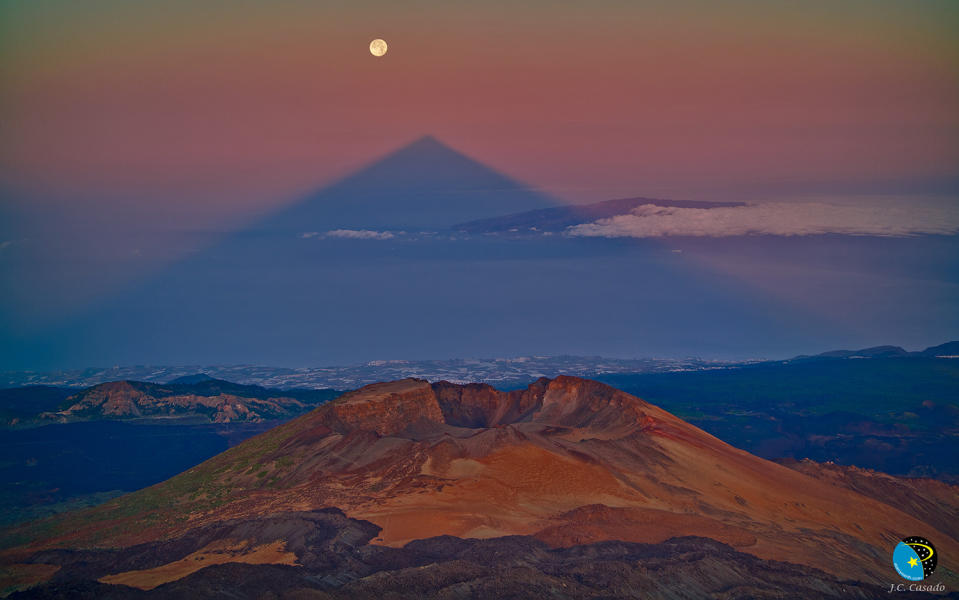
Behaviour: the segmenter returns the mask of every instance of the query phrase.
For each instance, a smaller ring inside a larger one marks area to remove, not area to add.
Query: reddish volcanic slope
[[[472,538],[530,534],[556,548],[606,540],[654,543],[682,535],[709,537],[758,557],[808,565],[843,578],[882,582],[890,579],[889,553],[901,537],[920,534],[934,539],[943,556],[959,556],[959,542],[931,524],[854,490],[750,455],[635,397],[596,382],[570,377],[540,380],[521,391],[501,392],[483,384],[458,385],[410,379],[364,387],[238,446],[166,482],[75,516],[58,537],[33,545],[123,545],[175,535],[224,520],[336,506],[353,518],[368,520],[382,528],[374,543],[393,546],[444,534]]]

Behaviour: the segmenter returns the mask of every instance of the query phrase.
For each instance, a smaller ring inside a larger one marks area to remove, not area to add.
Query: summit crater
[[[243,443],[167,481],[78,514],[31,547],[121,546],[174,537],[227,520],[262,518],[271,514],[337,508],[350,518],[373,523],[378,529],[373,545],[400,548],[418,540],[443,536],[483,539],[527,535],[556,549],[608,541],[658,544],[677,536],[706,536],[764,560],[785,561],[824,571],[835,577],[873,582],[887,579],[889,542],[935,526],[878,498],[757,457],[729,445],[646,401],[596,381],[564,376],[536,381],[525,389],[506,392],[481,384],[466,385],[410,379],[365,386]],[[959,554],[959,541],[939,530],[936,543],[943,553]]]

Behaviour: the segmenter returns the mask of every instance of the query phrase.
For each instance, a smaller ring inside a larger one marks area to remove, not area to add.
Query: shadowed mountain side
[[[450,224],[473,218],[552,206],[556,201],[462,154],[430,136],[425,136],[377,161],[342,180],[303,199],[257,224],[255,230],[287,233],[318,232],[340,229],[447,229]]]
[[[42,352],[58,351],[61,363],[112,364],[205,363],[214,355],[218,363],[293,365],[347,364],[382,358],[426,359],[441,356],[484,356],[578,353],[632,356],[648,353],[685,356],[692,347],[704,355],[770,351],[783,347],[814,347],[816,337],[836,331],[735,282],[692,263],[655,242],[640,243],[598,240],[401,240],[306,239],[263,235],[236,239],[187,260],[154,280],[48,335],[58,343],[44,345]]]
[[[466,220],[547,207],[553,202],[430,138],[423,138],[349,177],[201,251],[93,309],[28,338],[13,339],[0,353],[10,366],[185,363],[255,363],[293,366],[352,363],[378,358],[576,353],[632,356],[652,352],[668,355],[729,355],[818,346],[812,340],[836,329],[813,322],[782,304],[670,252],[660,242],[554,239],[506,240],[432,232]],[[756,339],[769,339],[767,349]],[[763,332],[777,331],[774,340]]]
[[[653,405],[597,382],[562,376],[509,393],[478,384],[463,386],[410,379],[364,387],[240,445],[168,481],[90,510],[46,522],[41,529],[20,528],[10,539],[35,539],[32,545],[6,551],[7,561],[50,547],[126,546],[176,536],[230,519],[247,519],[280,511],[301,511],[333,506],[380,527],[376,544],[400,547],[413,540],[442,535],[477,538],[521,535],[534,537],[556,548],[610,540],[656,544],[681,534],[709,537],[763,559],[787,561],[826,571],[840,578],[879,582],[887,580],[889,547],[912,531],[927,531],[945,555],[959,552],[959,542],[930,523],[848,488],[814,478],[738,450]],[[942,568],[943,581],[954,581],[955,573]]]
[[[805,474],[835,485],[840,485],[895,507],[928,523],[938,524],[939,529],[959,541],[959,486],[927,478],[900,478],[873,470],[827,463],[820,463],[807,459],[801,460],[785,459],[776,462]]]
[[[441,231],[463,220],[527,210],[566,210],[524,187],[427,137],[188,258],[95,308],[31,335],[0,328],[0,358],[10,369],[115,364],[225,363],[299,366],[361,362],[384,358],[423,359],[450,356],[593,354],[611,356],[707,356],[731,358],[784,355],[876,336],[875,322],[884,322],[883,338],[925,338],[927,325],[942,334],[955,328],[955,287],[944,273],[957,244],[951,240],[875,240],[835,237],[677,240],[574,239],[559,235],[515,238]],[[897,283],[874,295],[877,284],[894,273]],[[946,257],[927,264],[927,255]]]

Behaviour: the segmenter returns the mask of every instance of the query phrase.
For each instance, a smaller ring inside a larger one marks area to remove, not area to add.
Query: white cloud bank
[[[391,239],[395,237],[394,233],[387,231],[363,230],[341,229],[326,232],[325,237],[335,238],[354,239],[383,240]]]
[[[641,205],[629,213],[569,227],[565,232],[572,236],[616,238],[621,237],[651,238],[673,236],[719,237],[755,235],[796,236],[827,234],[898,237],[926,234],[952,235],[959,233],[959,201],[898,200],[875,202],[771,202],[735,207],[707,208],[684,208]]]

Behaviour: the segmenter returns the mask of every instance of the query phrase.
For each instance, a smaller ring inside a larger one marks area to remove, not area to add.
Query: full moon
[[[386,42],[382,39],[374,39],[370,44],[369,48],[372,55],[379,57],[384,56],[387,52],[388,47]]]

